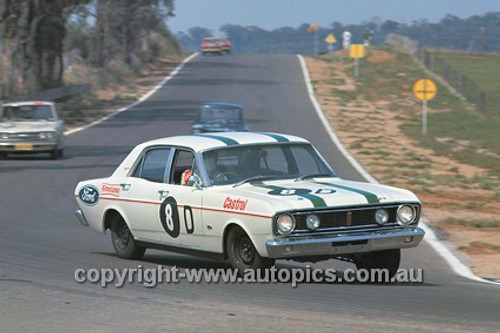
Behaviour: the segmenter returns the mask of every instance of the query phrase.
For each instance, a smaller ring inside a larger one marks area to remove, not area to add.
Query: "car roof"
[[[240,145],[259,144],[282,143],[308,143],[307,140],[297,136],[277,133],[263,132],[218,132],[213,134],[201,134],[178,136],[162,138],[153,140],[143,143],[136,147],[142,150],[150,146],[163,145],[187,147],[197,152],[209,149]]]
[[[45,101],[21,101],[17,102],[12,102],[3,104],[2,106],[14,106],[31,105],[51,105],[55,104],[53,102]]]
[[[205,103],[201,105],[201,109],[207,109],[211,108],[220,109],[238,109],[242,110],[245,108],[241,105],[228,103]]]

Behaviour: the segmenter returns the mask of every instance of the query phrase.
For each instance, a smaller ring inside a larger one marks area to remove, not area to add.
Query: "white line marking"
[[[309,97],[318,116],[333,142],[338,148],[341,153],[345,156],[356,170],[370,183],[379,184],[379,182],[362,167],[359,163],[344,147],[332,129],[320,105],[316,99],[314,91],[305,61],[301,55],[296,55],[299,59],[303,73]],[[461,261],[452,251],[440,242],[435,233],[428,225],[428,220],[423,216],[420,225],[426,233],[424,239],[449,265],[456,274],[472,280],[493,284],[500,284],[500,283],[484,279],[476,275],[465,265]]]
[[[110,114],[103,117],[87,125],[64,132],[65,135],[70,135],[82,131],[99,124],[109,119],[122,112],[126,111],[144,101],[156,92],[164,85],[174,77],[184,66],[188,62],[198,55],[198,53],[195,53],[184,59],[167,77],[166,77],[156,86],[151,90],[142,96],[136,101],[129,105],[119,109]]]

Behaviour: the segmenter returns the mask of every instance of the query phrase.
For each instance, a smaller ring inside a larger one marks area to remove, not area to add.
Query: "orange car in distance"
[[[205,55],[211,54],[222,55],[222,45],[220,37],[205,37],[201,45],[202,50],[202,54]]]

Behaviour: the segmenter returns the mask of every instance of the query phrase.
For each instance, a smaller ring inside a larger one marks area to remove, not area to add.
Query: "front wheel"
[[[401,253],[400,249],[393,249],[387,250],[373,252],[360,255],[354,259],[357,269],[366,269],[370,275],[374,277],[376,273],[371,270],[377,270],[386,269],[388,272],[388,278],[391,279],[397,273],[400,263],[400,259]],[[389,282],[387,281],[371,281],[374,282]]]
[[[226,245],[227,254],[231,264],[234,268],[238,270],[238,275],[243,276],[245,271],[249,269],[253,270],[271,268],[274,264],[275,260],[270,258],[265,258],[259,255],[251,240],[245,232],[245,231],[238,227],[233,227],[229,232]]]
[[[132,234],[126,223],[120,215],[116,215],[113,219],[111,226],[111,233],[112,243],[116,253],[120,258],[129,259],[139,259],[143,256],[146,249],[136,244]]]

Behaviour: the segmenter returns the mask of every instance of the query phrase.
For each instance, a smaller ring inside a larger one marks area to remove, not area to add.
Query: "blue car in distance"
[[[237,104],[221,103],[205,103],[200,107],[196,121],[192,121],[192,133],[194,134],[216,132],[245,132],[250,130],[246,124],[245,124],[243,116],[243,106]]]

